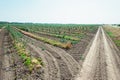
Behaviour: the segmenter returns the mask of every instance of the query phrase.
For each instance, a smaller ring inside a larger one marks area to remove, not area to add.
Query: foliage
[[[0,24],[0,28],[1,28],[8,25],[9,22],[7,22],[1,21]]]
[[[31,57],[27,51],[26,52],[25,48],[26,50],[24,42],[20,40],[23,38],[23,34],[18,31],[17,30],[13,28],[8,25],[6,28],[10,33],[12,35],[14,42],[14,47],[17,51],[19,55],[24,62],[23,61],[24,65],[26,65],[31,71],[34,67],[35,68],[36,65],[41,65],[42,62],[40,62],[36,59],[37,63],[35,64],[32,63],[32,60],[36,58],[32,58]]]
[[[110,27],[107,26],[105,27],[104,28],[107,33],[113,40],[116,45],[116,46],[120,47],[120,36],[119,32],[120,34],[120,29],[119,28],[108,26]]]
[[[31,60],[32,59],[28,57],[28,59],[27,57],[24,63],[26,66],[30,66],[32,64]]]
[[[64,48],[70,48],[72,47],[68,45],[70,45],[70,42],[67,46],[67,44],[64,44],[58,41],[53,40],[46,38],[34,35],[34,34],[26,32],[22,30],[16,28],[17,30],[26,35],[38,40],[48,43],[52,45],[57,46]]]
[[[114,37],[113,33],[109,31],[107,31],[107,33],[110,37]]]
[[[81,38],[84,38],[86,34],[86,32],[94,32],[98,29],[97,25],[98,26],[100,25],[92,24],[47,24],[31,23],[12,23],[9,25],[14,26],[15,26],[15,27],[24,31],[32,33],[36,35],[36,34],[39,35],[39,34],[55,37],[60,39],[60,41],[57,41],[45,38],[46,37],[42,37],[38,36],[40,37],[33,36],[31,37],[36,37],[37,39],[53,45],[63,47],[61,48],[65,48],[68,46],[64,46],[66,45],[62,43],[66,43],[70,41],[73,45],[74,44],[79,43],[77,42],[81,40]]]
[[[115,44],[120,47],[120,40],[114,40]]]

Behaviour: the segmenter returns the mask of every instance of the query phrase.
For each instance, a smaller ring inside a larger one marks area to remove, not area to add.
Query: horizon
[[[21,1],[15,0],[9,0],[11,1],[5,0],[1,0],[0,2],[0,6],[1,12],[0,21],[14,22],[27,23],[25,22],[32,23],[49,23],[66,24],[119,24],[120,22],[120,12],[118,9],[120,6],[119,4],[120,2],[119,0],[90,0],[92,1],[86,0],[57,0],[59,1],[53,0],[50,1],[46,0],[19,0]]]
[[[13,23],[18,24],[71,24],[72,26],[72,24],[85,25],[119,25],[119,23],[115,24],[114,23],[108,24],[95,23],[47,23],[35,22],[14,22],[4,21],[0,21],[0,23],[8,23],[12,24],[10,23],[15,24]]]

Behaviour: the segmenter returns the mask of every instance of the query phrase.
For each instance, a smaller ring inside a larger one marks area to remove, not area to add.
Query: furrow
[[[3,73],[2,78],[4,80],[14,80],[15,79],[15,75],[14,66],[13,67],[14,63],[13,56],[12,57],[13,53],[12,50],[13,52],[11,40],[8,32],[5,30],[5,36],[4,34],[5,38],[4,36],[3,49],[4,51],[2,55],[2,75]]]
[[[36,54],[34,53],[38,54],[39,57],[41,57],[44,64],[43,68],[44,66],[44,79],[47,80],[60,80],[60,72],[58,64],[56,61],[56,59],[47,51],[42,51],[40,48],[30,44],[28,44],[28,48],[33,54],[34,52],[33,56],[34,55]]]
[[[60,68],[60,71],[61,79],[71,79],[77,72],[79,68],[79,67],[78,63],[69,55],[67,54],[69,53],[62,53],[60,49],[59,51],[57,50],[58,51],[54,50],[57,48],[52,48],[51,50],[50,46],[46,45],[44,44],[46,43],[41,42],[26,36],[26,38],[31,39],[27,41],[29,41],[33,44],[40,47],[45,48],[49,53],[50,51],[51,55],[55,57],[57,61]],[[71,58],[68,60],[66,60],[68,59],[64,57],[63,54],[68,56],[65,57]],[[73,59],[71,60],[74,60],[74,64],[73,62],[72,64],[73,61],[70,60]],[[76,70],[73,70],[74,69],[76,68]],[[73,72],[76,71],[76,73]],[[71,69],[72,68],[72,71]]]

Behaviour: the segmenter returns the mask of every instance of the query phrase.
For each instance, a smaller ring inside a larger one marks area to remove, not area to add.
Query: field
[[[120,60],[120,50],[119,52],[120,46],[120,34],[119,36],[120,29],[118,28],[108,27],[108,25],[85,24],[48,24],[28,23],[4,23],[0,24],[0,76],[0,80],[111,80],[109,79],[115,80],[119,80],[120,66],[119,62]]]
[[[120,28],[118,27],[114,27],[106,26],[105,29],[107,33],[112,39],[115,43],[118,48],[120,49]]]

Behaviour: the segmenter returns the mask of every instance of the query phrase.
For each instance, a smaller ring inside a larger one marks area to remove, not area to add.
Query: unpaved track
[[[120,56],[118,55],[119,53],[119,51],[116,51],[115,46],[113,46],[114,44],[106,34],[102,28],[101,26],[98,30],[98,31],[94,39],[93,44],[92,44],[86,57],[82,67],[80,71],[79,70],[79,74],[75,77],[75,80],[119,80],[120,78]]]
[[[14,80],[15,78],[15,72],[13,67],[14,67],[13,55],[12,51],[13,52],[11,41],[10,37],[7,31],[6,30],[2,30],[1,32],[2,36],[1,34],[2,40],[1,38],[2,42],[2,48],[1,46],[2,50],[1,48],[2,51],[0,51],[1,54],[0,55],[1,56],[0,61],[1,65],[0,63],[1,74],[0,72],[1,77],[0,75],[0,80]],[[5,37],[2,37],[3,36]]]
[[[4,51],[3,50],[3,45],[4,35],[5,35],[4,31],[0,31],[0,80],[2,80],[2,55]]]
[[[3,61],[2,64],[3,78],[4,76],[3,80],[14,80],[15,79],[14,75],[15,77],[14,68],[13,70],[14,65],[13,67],[14,61],[13,62],[12,58],[13,60],[12,55],[14,53],[10,53],[12,52],[12,47],[11,40],[7,31],[5,33],[4,43],[3,44],[4,48],[3,46],[4,50],[3,59],[2,57]]]
[[[104,47],[103,43],[104,45],[102,35],[102,31],[100,31],[99,38],[100,38],[99,51],[100,49],[99,54],[97,60],[97,64],[95,72],[93,79],[94,80],[107,80],[107,76],[106,65],[106,61],[104,51]]]
[[[106,57],[107,69],[108,80],[119,80],[120,78],[120,65],[118,65],[120,62],[118,62],[120,59],[120,57],[117,55],[119,53],[116,53],[115,48],[110,44],[112,43],[106,36],[102,28],[102,33],[104,42],[104,46],[105,52]],[[119,58],[115,58],[118,56]]]

